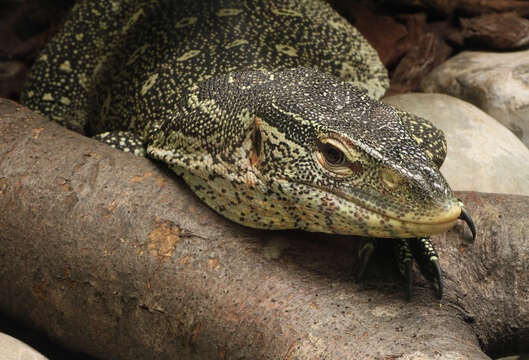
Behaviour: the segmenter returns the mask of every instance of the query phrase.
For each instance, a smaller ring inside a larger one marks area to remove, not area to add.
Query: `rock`
[[[453,97],[442,94],[425,94],[414,93],[392,96],[381,100],[386,103],[426,118],[431,121],[445,133],[447,141],[448,154],[441,171],[454,190],[465,190],[485,192],[520,194],[529,195],[529,149],[522,144],[511,132],[491,117],[473,105]]]
[[[434,10],[446,16],[452,14],[454,10],[460,1],[452,0],[393,0],[392,3],[400,6],[405,8],[410,7],[416,8],[417,7],[427,10]]]
[[[7,360],[45,360],[48,359],[26,344],[4,333],[0,333],[0,359]]]
[[[527,1],[513,0],[495,0],[491,1],[473,0],[456,0],[457,5],[454,10],[460,12],[471,14],[485,14],[493,12],[515,12],[522,16],[527,16],[529,13],[529,4]]]
[[[479,17],[466,19],[462,18],[460,20],[463,31],[463,36],[472,42],[486,47],[492,49],[504,50],[520,48],[529,44],[529,20],[526,19],[515,13],[497,13],[495,14],[487,14]]]
[[[391,17],[374,13],[367,5],[348,2],[344,12],[347,17],[362,34],[377,51],[382,62],[385,65],[393,64],[407,52],[412,45],[408,38],[408,32],[405,26],[397,22]],[[377,27],[372,25],[377,23]]]
[[[391,74],[391,85],[388,94],[392,94],[401,93],[418,90],[422,81],[427,74],[438,65],[449,57],[452,50],[442,39],[439,35],[433,32],[428,32],[421,35],[419,40],[407,53],[399,63],[395,69]]]
[[[525,145],[529,147],[529,50],[511,53],[464,52],[447,61],[437,68],[428,76],[424,80],[422,84],[422,90],[426,92],[438,92],[452,95],[472,103],[480,108],[509,128]]]
[[[18,95],[21,91],[25,80],[28,68],[25,64],[19,61],[0,61],[0,97],[8,98],[13,99],[17,99]]]
[[[501,12],[512,11],[524,16],[529,14],[529,4],[527,1],[519,0],[489,0],[485,1],[481,0],[393,0],[391,3],[398,6],[418,7],[427,10],[432,9],[448,17],[454,13],[480,14],[494,12]]]

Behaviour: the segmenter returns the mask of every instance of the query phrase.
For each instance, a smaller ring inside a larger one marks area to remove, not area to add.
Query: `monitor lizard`
[[[439,171],[446,154],[446,144],[443,133],[426,120],[377,101],[389,86],[388,75],[376,52],[358,31],[324,2],[319,0],[210,0],[206,1],[134,0],[83,0],[75,5],[61,30],[47,45],[32,67],[21,98],[22,103],[71,129],[96,138],[120,149],[162,161],[184,179],[192,191],[215,211],[233,221],[249,227],[264,229],[300,229],[308,231],[392,239],[400,269],[406,280],[407,296],[411,293],[411,265],[414,257],[426,278],[437,283],[437,296],[442,297],[443,282],[437,255],[429,239],[430,235],[448,230],[462,217],[476,236],[472,220]],[[363,271],[372,251],[368,241],[359,253]]]

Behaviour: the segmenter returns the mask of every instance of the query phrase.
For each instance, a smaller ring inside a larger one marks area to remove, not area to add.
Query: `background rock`
[[[461,12],[471,14],[478,14],[494,12],[498,12],[513,11],[521,15],[529,15],[529,4],[527,1],[513,0],[434,0],[392,0],[391,2],[398,5],[412,7],[416,7],[428,10],[434,10],[446,16],[451,15],[455,12]]]
[[[437,92],[449,94],[467,101],[477,106],[509,128],[525,145],[529,147],[529,50],[511,53],[463,52],[442,64],[426,77],[422,84],[422,90],[426,92]]]
[[[46,360],[47,358],[42,355],[26,344],[6,334],[0,332],[0,359],[5,360]]]
[[[442,94],[423,94],[416,93],[392,96],[383,99],[384,102],[423,117],[431,121],[445,133],[447,139],[448,155],[441,169],[447,180],[453,189],[529,195],[529,149],[522,144],[511,132],[491,117],[471,104],[450,96]]]
[[[529,45],[529,21],[515,13],[499,13],[497,14],[487,14],[479,17],[467,19],[461,19],[461,25],[463,29],[463,34],[464,38],[481,45],[490,46],[499,49],[513,49]]]

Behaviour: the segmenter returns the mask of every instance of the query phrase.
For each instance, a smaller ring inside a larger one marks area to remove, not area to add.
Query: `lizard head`
[[[379,237],[410,237],[425,236],[449,230],[455,224],[462,211],[459,203],[439,170],[427,153],[419,144],[421,140],[409,133],[401,112],[368,97],[365,92],[335,78],[309,69],[296,69],[273,73],[259,72],[226,78],[221,83],[239,89],[230,93],[230,103],[242,103],[240,110],[229,110],[221,105],[227,96],[213,92],[196,92],[193,96],[194,109],[205,116],[215,113],[217,118],[210,117],[208,124],[217,124],[218,129],[207,133],[231,132],[230,137],[218,137],[200,145],[194,139],[187,147],[195,146],[195,152],[174,152],[151,147],[151,154],[166,161],[181,174],[197,195],[217,211],[230,219],[250,227],[274,229],[296,228],[311,231]],[[242,100],[249,92],[251,100]]]
[[[296,221],[308,230],[382,237],[401,237],[424,236],[448,230],[455,224],[461,212],[460,205],[440,171],[431,158],[432,154],[420,147],[421,138],[410,134],[410,124],[406,125],[402,112],[370,98],[362,91],[331,76],[304,69],[282,72],[278,77],[282,77],[260,114],[264,124],[260,126],[263,139],[263,173],[276,180],[270,185],[283,194],[297,210]],[[425,128],[424,136],[444,136],[436,128]],[[444,138],[436,142],[442,147]],[[420,129],[420,125],[414,124],[415,129]]]

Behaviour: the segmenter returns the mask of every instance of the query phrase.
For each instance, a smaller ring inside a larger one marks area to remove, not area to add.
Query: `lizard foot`
[[[404,276],[405,282],[405,286],[406,298],[408,301],[411,297],[413,280],[412,271],[411,271],[413,260],[413,256],[411,248],[408,243],[409,239],[393,239],[393,249],[400,273]]]
[[[428,280],[437,284],[437,297],[441,299],[443,291],[443,286],[442,273],[439,262],[438,256],[428,236],[419,238],[401,239],[393,239],[393,246],[396,259],[398,264],[399,270],[405,280],[405,286],[406,298],[408,301],[411,297],[413,281],[412,270],[413,259],[416,261],[423,276]]]
[[[408,239],[414,257],[423,276],[428,280],[437,284],[437,297],[441,300],[443,292],[443,285],[442,274],[439,262],[439,258],[431,242],[429,237],[423,237],[419,238]]]

